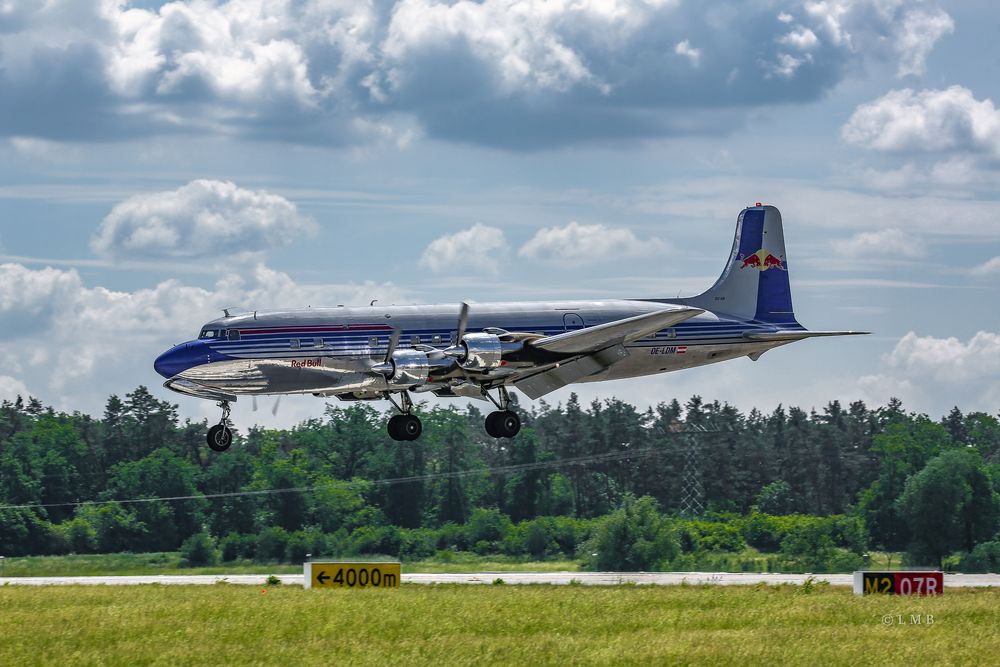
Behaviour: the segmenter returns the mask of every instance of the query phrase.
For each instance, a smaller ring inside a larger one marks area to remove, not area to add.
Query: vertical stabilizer
[[[788,274],[788,263],[784,242],[781,215],[775,206],[757,206],[744,209],[739,215],[732,252],[724,271],[712,287],[698,296],[683,301],[688,304],[716,312],[729,314],[745,319],[798,327],[793,312]]]

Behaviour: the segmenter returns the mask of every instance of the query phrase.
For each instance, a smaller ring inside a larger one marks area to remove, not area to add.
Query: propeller
[[[469,304],[462,301],[459,314],[457,332],[455,344],[443,350],[443,354],[450,357],[458,359],[462,359],[466,353],[465,349],[462,345],[462,340],[465,336],[468,322],[469,310]]]
[[[253,412],[257,412],[258,408],[257,398],[255,394],[252,397],[252,410]]]
[[[466,332],[468,322],[469,310],[469,306],[467,302],[462,302],[460,308],[456,341],[456,344],[460,343]]]
[[[395,369],[394,365],[392,361],[392,357],[398,345],[401,335],[401,330],[394,326],[390,339],[386,354],[382,362],[373,365],[371,370],[387,376],[393,375]]]
[[[275,402],[271,411],[272,416],[276,416],[278,412],[279,408],[281,402],[282,394],[278,394],[278,396]]]

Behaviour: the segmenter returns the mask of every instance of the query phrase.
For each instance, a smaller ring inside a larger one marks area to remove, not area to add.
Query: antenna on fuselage
[[[229,310],[229,308],[225,308],[223,309],[224,315],[226,318],[231,317]]]
[[[379,300],[377,299],[372,299],[370,302],[370,306],[374,306],[374,304]]]

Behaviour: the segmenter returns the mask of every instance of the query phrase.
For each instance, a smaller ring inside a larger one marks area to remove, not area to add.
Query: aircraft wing
[[[528,347],[561,354],[587,354],[647,337],[662,329],[666,328],[705,312],[703,309],[684,306],[657,311],[546,337],[526,343]]]

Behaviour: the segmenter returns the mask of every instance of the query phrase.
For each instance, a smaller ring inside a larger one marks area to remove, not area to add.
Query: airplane
[[[388,399],[399,413],[388,420],[388,434],[396,441],[413,441],[421,435],[422,423],[413,412],[413,395],[428,393],[441,397],[464,397],[491,401],[496,408],[485,420],[486,433],[495,438],[514,438],[522,426],[518,414],[510,408],[512,387],[534,400],[571,383],[631,378],[710,364],[746,356],[755,361],[770,349],[808,338],[865,334],[853,331],[809,331],[798,323],[793,312],[781,216],[776,206],[757,204],[739,212],[732,251],[720,277],[704,292],[694,297],[424,305],[317,308],[230,313],[204,324],[197,339],[173,347],[156,358],[153,369],[167,379],[163,386],[182,394],[215,401],[222,410],[222,419],[207,432],[208,446],[222,452],[231,446],[230,405],[239,395],[308,394],[350,401]]]

